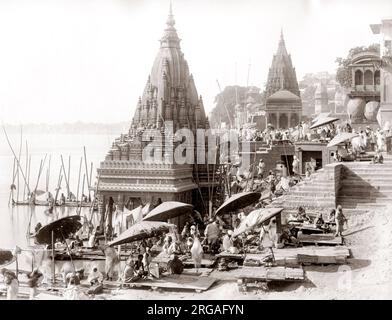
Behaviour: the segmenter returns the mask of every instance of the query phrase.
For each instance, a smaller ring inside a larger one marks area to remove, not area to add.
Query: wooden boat
[[[60,205],[61,204],[57,203],[54,205],[57,207],[82,207],[91,207],[91,202],[81,202],[83,203],[72,201],[66,201],[65,203]],[[17,201],[19,202],[14,201],[13,204],[14,205],[18,206],[21,205],[27,205],[44,206],[49,207],[49,203],[46,201],[36,200],[32,205],[28,200],[25,200],[21,201]],[[98,206],[94,205],[94,209],[97,209],[97,207]]]

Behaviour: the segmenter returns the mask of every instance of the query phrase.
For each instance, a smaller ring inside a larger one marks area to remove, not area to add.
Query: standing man
[[[339,236],[343,236],[342,233],[344,230],[344,225],[345,221],[347,224],[347,220],[342,211],[342,206],[340,205],[338,205],[336,211],[335,219],[336,225],[336,230],[335,237]]]
[[[265,164],[263,160],[264,159],[260,159],[258,166],[258,173],[257,171],[258,177],[259,179],[263,179],[265,170]]]
[[[297,157],[297,156],[294,155],[293,159],[292,168],[294,175],[299,175],[299,161]]]

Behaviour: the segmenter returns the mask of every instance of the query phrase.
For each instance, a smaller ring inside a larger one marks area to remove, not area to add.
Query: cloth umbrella
[[[261,192],[242,192],[236,194],[232,196],[221,205],[216,211],[215,215],[222,215],[222,214],[238,210],[246,207],[254,203],[259,200],[261,196]]]
[[[257,127],[257,123],[247,123],[243,125],[243,128],[246,129],[250,129],[255,128]]]
[[[235,237],[260,225],[264,222],[270,219],[280,213],[283,209],[284,208],[262,208],[253,211],[247,215],[238,227],[234,230],[233,235]]]
[[[356,133],[355,133],[344,132],[336,136],[328,143],[327,148],[332,147],[337,145],[348,140],[350,140],[355,137],[359,135]]]
[[[135,224],[121,234],[113,241],[109,242],[108,246],[114,246],[141,240],[161,235],[162,233],[169,232],[169,230],[176,227],[172,224],[166,223],[167,222],[153,221],[142,221]]]
[[[33,236],[39,244],[52,244],[52,233],[53,231],[54,240],[59,239],[68,238],[72,234],[77,232],[82,226],[81,220],[81,216],[77,215],[73,215],[56,220],[40,228]]]
[[[330,112],[323,112],[325,113],[321,113],[313,119],[312,118],[311,122],[314,123],[319,120],[327,117],[330,115]]]
[[[192,205],[180,202],[171,201],[167,201],[162,203],[147,214],[142,220],[149,221],[166,221],[169,219],[177,217],[188,213],[192,213],[193,209]]]
[[[330,117],[326,116],[328,117],[323,117],[318,119],[310,128],[310,129],[314,129],[328,124],[331,123],[338,121],[339,119],[334,117]]]

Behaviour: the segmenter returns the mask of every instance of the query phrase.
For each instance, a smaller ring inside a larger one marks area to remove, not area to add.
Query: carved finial
[[[173,17],[172,8],[172,2],[170,1],[169,13],[168,17],[167,22],[166,22],[168,26],[173,27],[175,24],[174,15]]]

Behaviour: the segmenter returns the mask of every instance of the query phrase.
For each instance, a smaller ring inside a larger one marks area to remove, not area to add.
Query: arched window
[[[374,74],[374,84],[376,85],[380,85],[380,71],[378,70],[376,70]]]
[[[366,70],[364,74],[364,84],[367,85],[373,85],[373,72],[370,70]]]
[[[363,85],[363,74],[361,70],[356,70],[355,73],[355,85]]]

